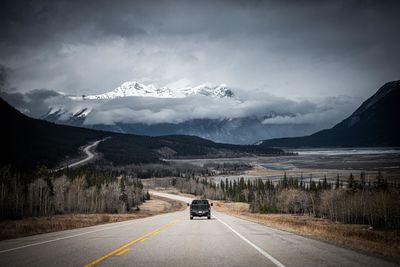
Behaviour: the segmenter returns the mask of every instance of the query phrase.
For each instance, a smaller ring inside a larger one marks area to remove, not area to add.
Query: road
[[[108,138],[100,140],[94,142],[94,143],[87,145],[83,150],[86,155],[87,156],[83,159],[75,162],[63,167],[56,169],[56,171],[68,168],[77,167],[75,166],[80,166],[88,162],[94,158],[95,154],[93,153],[92,153],[91,149],[95,147],[101,142],[107,139]]]
[[[212,220],[200,219],[189,220],[188,209],[182,211],[129,221],[39,235],[0,242],[0,266],[115,266],[270,266],[398,266],[385,261],[322,242],[266,227],[258,224],[213,211]],[[181,196],[160,193],[153,193],[158,195],[188,202],[192,200]]]

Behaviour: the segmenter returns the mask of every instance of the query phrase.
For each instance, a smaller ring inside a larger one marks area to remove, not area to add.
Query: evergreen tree
[[[288,186],[288,180],[286,172],[284,172],[284,176],[282,182],[282,186],[283,188],[287,188]]]
[[[360,187],[363,189],[365,189],[366,183],[365,178],[365,174],[366,173],[362,172],[360,174]]]
[[[126,193],[125,183],[124,178],[121,178],[120,181],[119,186],[120,192],[120,196],[119,198],[123,203],[124,206],[123,209],[126,209],[122,211],[124,212],[130,208],[129,205],[128,201],[128,197]]]
[[[317,191],[317,187],[315,182],[310,176],[310,181],[309,190],[312,191]]]
[[[348,179],[348,187],[351,191],[355,192],[356,190],[356,183],[354,179],[354,177],[352,173],[350,173],[350,175]]]
[[[322,188],[325,190],[329,189],[329,184],[328,184],[326,175],[324,175],[323,184],[322,183]]]
[[[335,188],[336,190],[339,189],[340,185],[339,174],[337,174]]]
[[[324,188],[322,186],[321,180],[319,180],[317,186],[317,191],[319,191]]]

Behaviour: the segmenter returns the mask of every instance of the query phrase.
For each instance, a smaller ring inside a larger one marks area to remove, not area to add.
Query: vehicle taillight
[[[192,209],[192,204],[190,204],[190,209]]]

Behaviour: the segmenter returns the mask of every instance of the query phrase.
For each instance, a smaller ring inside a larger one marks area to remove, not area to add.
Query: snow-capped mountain
[[[153,85],[146,85],[135,82],[125,82],[113,90],[103,94],[83,96],[72,96],[62,95],[62,99],[67,101],[50,102],[49,109],[45,114],[41,113],[40,118],[55,123],[92,128],[116,132],[149,135],[153,136],[175,134],[184,134],[195,135],[221,142],[246,144],[253,143],[266,137],[277,137],[291,135],[307,134],[316,129],[308,125],[273,125],[263,124],[264,120],[278,116],[291,116],[291,114],[267,110],[261,115],[252,115],[238,116],[234,110],[237,105],[241,105],[243,100],[224,84],[216,85],[204,84],[197,86],[174,89],[166,87],[157,87]],[[226,108],[224,114],[214,115],[219,111],[218,105],[231,106],[232,108]],[[138,97],[134,99],[127,99],[133,96]],[[181,117],[186,119],[174,120]]]
[[[146,135],[155,135],[186,134],[199,136],[220,142],[242,144],[254,143],[261,140],[284,137],[308,135],[321,129],[326,129],[333,127],[328,118],[336,116],[336,110],[348,109],[349,101],[333,103],[334,109],[329,105],[313,103],[306,101],[295,101],[266,94],[245,95],[241,90],[234,94],[227,86],[223,84],[216,86],[206,84],[194,87],[188,87],[176,89],[146,85],[136,82],[127,82],[105,94],[76,97],[50,90],[30,92],[26,93],[26,102],[16,101],[20,111],[35,118],[39,118],[56,123],[126,133]],[[387,127],[386,133],[398,133],[390,129],[398,124],[391,122],[398,121],[397,105],[388,102],[395,100],[399,91],[400,81],[395,81],[385,85],[348,118],[331,130],[322,131],[322,133],[337,131],[349,134],[351,129],[359,128],[358,132],[370,133],[374,130],[377,137]],[[12,94],[2,94],[11,102],[18,98]],[[385,145],[390,144],[391,136],[388,141],[375,143]],[[349,141],[353,140],[351,136],[344,138]],[[386,121],[391,121],[389,124],[381,124]],[[394,112],[388,112],[390,106]],[[315,116],[316,124],[311,120]]]
[[[109,92],[97,95],[84,96],[83,99],[89,99],[93,100],[98,99],[113,99],[122,97],[135,96],[145,97],[168,98],[181,98],[190,96],[195,95],[199,95],[215,97],[219,98],[228,97],[232,97],[233,93],[225,84],[221,84],[216,86],[205,84],[194,87],[187,87],[183,88],[173,89],[166,87],[162,87],[158,88],[153,85],[145,85],[134,81],[130,82],[126,82],[122,84],[113,90]],[[76,100],[82,99],[81,97],[70,97]]]
[[[156,136],[174,134],[184,134],[195,135],[216,141],[240,144],[249,144],[268,137],[295,136],[307,134],[319,129],[310,124],[282,124],[272,125],[263,121],[276,117],[295,117],[297,112],[281,111],[279,105],[271,109],[268,105],[264,108],[262,101],[245,99],[238,91],[237,95],[225,84],[216,85],[204,84],[193,87],[176,88],[158,87],[137,82],[125,82],[113,90],[103,94],[82,96],[72,96],[57,92],[47,99],[38,107],[23,108],[32,116],[55,123],[117,132]],[[258,108],[250,107],[256,103]]]
[[[55,107],[51,106],[46,114],[40,118],[51,122],[64,124],[74,126],[83,126],[83,124],[85,120],[87,115],[91,112],[91,108],[83,108],[74,110],[69,110],[64,107]]]

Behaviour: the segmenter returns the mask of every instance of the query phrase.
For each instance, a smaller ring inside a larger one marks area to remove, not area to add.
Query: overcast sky
[[[93,94],[108,91],[129,80],[169,87],[195,86],[207,82],[218,84],[223,83],[247,92],[260,91],[286,98],[307,98],[348,95],[365,99],[377,90],[383,83],[400,78],[400,8],[399,1],[220,1],[147,1],[13,1],[2,1],[0,11],[0,63],[7,72],[9,85],[22,92],[43,88],[74,94]]]

